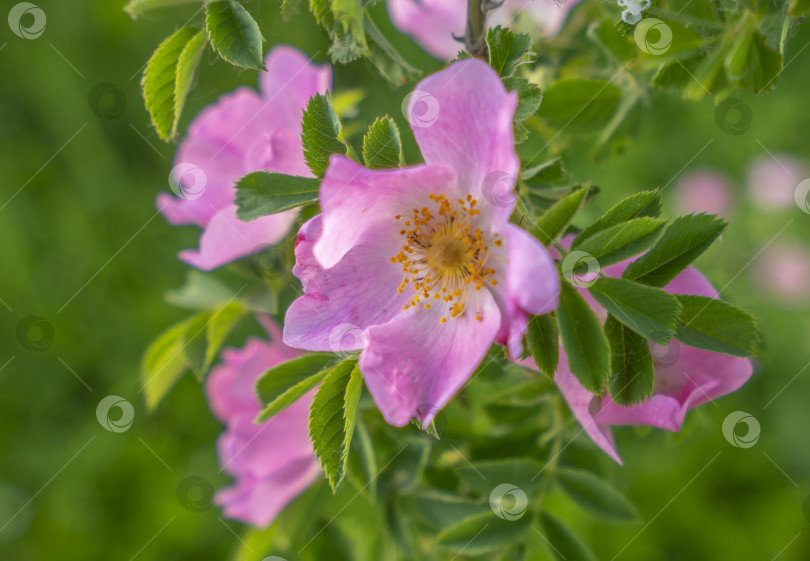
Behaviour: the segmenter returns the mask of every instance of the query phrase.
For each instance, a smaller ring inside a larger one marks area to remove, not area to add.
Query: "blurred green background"
[[[48,14],[46,31],[33,41],[19,38],[4,24],[0,33],[0,318],[0,559],[18,561],[45,559],[224,559],[240,545],[240,524],[222,519],[215,507],[198,513],[183,506],[177,487],[186,476],[201,476],[218,488],[229,481],[217,468],[214,441],[221,428],[210,414],[198,385],[187,376],[151,416],[145,409],[137,375],[142,350],[164,328],[188,314],[163,302],[165,291],[181,286],[188,268],[176,259],[176,251],[196,245],[196,228],[172,228],[155,212],[155,194],[166,189],[174,147],[160,142],[152,130],[139,93],[140,70],[159,41],[195,14],[192,8],[168,9],[133,22],[122,10],[122,2],[42,2],[37,3]],[[767,336],[767,352],[750,383],[733,395],[692,412],[681,434],[625,429],[616,431],[626,468],[611,468],[610,477],[638,506],[643,522],[629,526],[600,524],[557,497],[553,507],[587,538],[600,559],[645,560],[810,559],[810,448],[808,402],[810,395],[810,309],[807,301],[776,299],[751,279],[759,260],[772,243],[809,244],[810,216],[793,204],[782,209],[763,209],[750,200],[744,179],[751,158],[770,152],[810,159],[807,93],[810,88],[810,31],[802,24],[787,48],[788,65],[774,94],[742,97],[752,110],[753,124],[744,134],[729,135],[716,126],[712,101],[688,105],[673,96],[652,93],[643,113],[640,139],[623,155],[596,164],[574,149],[566,155],[567,167],[579,180],[590,179],[604,188],[593,210],[605,209],[630,192],[664,185],[671,215],[680,173],[706,165],[727,174],[735,188],[730,228],[698,264],[727,299],[754,312]],[[363,131],[376,115],[387,112],[397,120],[408,141],[408,162],[419,159],[399,106],[408,88],[392,90],[364,63],[335,68],[335,90],[362,85],[369,95],[362,101],[355,131]],[[327,41],[306,12],[279,23],[277,2],[245,2],[259,20],[269,44],[294,44],[324,63]],[[256,73],[238,71],[207,54],[185,112],[186,123],[199,109],[239,84],[256,85]],[[751,413],[761,424],[760,440],[749,449],[733,448],[721,434],[722,419],[737,409]],[[107,395],[123,396],[136,408],[134,425],[122,434],[104,430],[96,418],[96,405]],[[91,90],[104,83],[118,87],[120,115],[105,118],[92,108]],[[427,71],[440,67],[406,38],[393,35],[408,59]],[[27,337],[52,341],[39,350],[23,343],[31,315],[44,319]]]

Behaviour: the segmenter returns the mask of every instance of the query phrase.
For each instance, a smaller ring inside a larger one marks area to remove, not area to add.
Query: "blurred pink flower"
[[[704,212],[717,215],[728,216],[733,204],[733,190],[728,180],[723,174],[710,170],[697,170],[685,175],[678,181],[675,191],[676,204],[681,213],[697,213]]]
[[[235,478],[235,485],[217,492],[216,503],[223,507],[225,516],[259,527],[266,527],[285,506],[314,482],[319,476],[320,468],[308,435],[308,414],[315,390],[311,391],[286,409],[262,424],[255,424],[254,420],[262,408],[254,390],[255,381],[268,369],[301,354],[281,343],[281,331],[269,318],[262,318],[262,322],[272,336],[273,342],[253,338],[241,349],[228,349],[223,352],[222,364],[215,368],[206,381],[206,392],[214,413],[227,427],[218,440],[219,458],[223,468]]]
[[[312,176],[305,162],[300,138],[302,113],[310,97],[329,89],[331,81],[330,67],[312,65],[302,53],[291,47],[279,46],[272,49],[266,58],[267,71],[260,74],[261,92],[245,87],[221,97],[217,103],[203,110],[191,123],[188,134],[179,147],[170,179],[177,196],[165,193],[158,195],[157,206],[169,222],[176,225],[193,224],[203,228],[198,250],[187,250],[180,253],[181,259],[202,270],[210,270],[253,253],[260,247],[277,243],[288,233],[296,218],[296,211],[289,211],[244,222],[236,218],[235,182],[247,173],[263,170],[301,176]]]
[[[428,52],[440,59],[447,60],[454,59],[464,45],[453,37],[464,37],[467,14],[467,0],[388,0],[387,4],[390,17],[395,26],[403,32],[409,35]],[[531,34],[556,35],[564,23],[569,11],[579,0],[569,0],[565,2],[552,0],[505,0],[503,5],[488,15],[487,24],[490,28],[498,25],[513,28],[516,20],[522,16],[531,21]]]
[[[622,406],[614,403],[609,395],[597,396],[585,389],[570,370],[566,356],[560,347],[560,360],[554,381],[578,422],[595,444],[617,462],[622,465],[610,427],[616,425],[634,425],[651,426],[675,432],[680,430],[688,410],[737,390],[751,377],[753,368],[749,360],[690,347],[673,339],[668,346],[651,345],[655,367],[654,394],[638,405]],[[669,293],[697,295],[717,298],[718,294],[705,277],[694,268],[690,266],[664,287]],[[606,318],[607,312],[592,299],[585,288],[577,288],[602,320]],[[620,277],[629,261],[604,268],[602,272],[609,276]],[[536,368],[533,358],[522,361],[525,366]]]
[[[512,122],[517,96],[506,91],[496,73],[484,62],[469,58],[421,81],[411,99],[410,123],[426,164],[410,168],[371,171],[341,156],[333,156],[320,190],[321,213],[305,224],[299,232],[293,273],[303,282],[304,294],[286,311],[284,342],[296,348],[341,352],[363,349],[359,362],[366,384],[387,422],[401,427],[414,417],[428,423],[469,378],[493,342],[508,344],[513,355],[519,355],[528,314],[546,313],[556,307],[560,282],[553,261],[543,246],[523,230],[508,222],[516,200],[513,191],[519,166],[514,146]],[[343,335],[352,331],[353,339],[349,348],[343,348]],[[421,114],[415,108],[422,103],[426,109]]]
[[[774,156],[763,154],[753,160],[749,167],[747,177],[748,189],[755,204],[773,208],[786,208],[795,204],[795,191],[797,186],[810,175],[805,163],[793,156],[786,154],[778,154]]]
[[[781,244],[768,247],[756,261],[753,276],[756,282],[773,297],[791,303],[807,303],[810,299],[810,255],[807,250],[799,246],[788,244]]]

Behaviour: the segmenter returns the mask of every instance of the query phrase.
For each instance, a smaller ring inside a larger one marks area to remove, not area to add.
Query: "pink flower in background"
[[[312,65],[302,53],[290,47],[280,46],[273,48],[266,58],[267,71],[260,74],[261,92],[245,87],[224,96],[215,104],[203,110],[191,123],[187,136],[180,144],[170,179],[178,197],[164,193],[158,196],[157,206],[169,222],[176,225],[193,224],[203,228],[198,250],[187,250],[180,253],[181,259],[202,270],[210,270],[253,253],[261,246],[277,243],[286,236],[295,221],[296,211],[290,211],[243,222],[236,217],[235,182],[247,173],[263,170],[301,176],[312,176],[305,162],[300,138],[302,113],[310,97],[328,90],[331,80],[330,67]]]
[[[753,273],[753,277],[757,284],[774,297],[787,303],[796,304],[804,304],[810,301],[810,255],[807,250],[797,245],[785,244],[778,244],[767,248],[756,261]]]
[[[391,20],[398,29],[414,38],[417,43],[430,53],[440,59],[449,60],[455,58],[464,45],[453,38],[463,37],[465,33],[467,13],[467,0],[387,0],[387,6]],[[557,2],[553,0],[505,0],[502,6],[488,15],[487,24],[490,27],[501,25],[515,29],[515,24],[528,19],[531,34],[555,35],[559,31],[564,23],[569,11],[579,0],[569,0],[565,2]]]
[[[773,156],[766,154],[762,154],[750,163],[747,175],[747,180],[749,192],[756,205],[774,208],[786,208],[795,204],[795,192],[798,185],[809,176],[807,165],[802,161],[793,156],[786,154],[777,154]]]
[[[363,349],[359,363],[366,383],[386,421],[401,427],[414,417],[428,423],[469,378],[493,342],[508,344],[513,356],[519,354],[528,314],[546,313],[556,307],[560,280],[550,255],[533,237],[508,221],[516,200],[513,191],[519,166],[514,147],[512,120],[517,100],[515,94],[506,91],[496,73],[482,61],[470,59],[456,63],[420,83],[411,98],[409,111],[411,126],[426,163],[412,168],[370,171],[342,156],[333,156],[320,190],[321,213],[306,223],[299,232],[293,273],[302,281],[304,293],[286,312],[284,343],[297,348],[340,352]]]
[[[705,212],[707,213],[728,216],[733,204],[733,191],[726,176],[721,173],[710,170],[697,170],[684,175],[678,182],[675,189],[675,196],[678,209],[684,214]]]
[[[737,390],[751,377],[753,368],[749,360],[690,347],[673,339],[667,347],[656,345],[651,348],[655,365],[654,393],[650,398],[637,405],[623,406],[614,403],[606,393],[603,397],[596,396],[583,387],[569,368],[567,359],[561,347],[559,364],[554,377],[554,381],[578,422],[595,444],[617,462],[622,465],[610,427],[616,425],[633,425],[650,426],[676,432],[680,430],[688,410]],[[665,287],[668,292],[676,294],[689,294],[717,298],[718,294],[705,277],[693,267],[688,267]],[[580,292],[603,321],[606,317],[606,311],[592,299],[585,289],[579,288]],[[604,268],[602,272],[609,276],[619,277],[628,265],[628,261]],[[537,368],[532,358],[521,361],[526,367]]]
[[[213,412],[227,427],[218,440],[219,457],[224,469],[236,479],[234,486],[218,491],[215,502],[222,507],[226,516],[260,527],[266,527],[287,504],[307,488],[319,477],[320,468],[308,435],[308,413],[314,394],[313,390],[283,411],[260,425],[253,422],[262,408],[254,390],[255,382],[266,370],[282,362],[298,356],[298,352],[282,344],[280,329],[270,320],[264,317],[263,321],[274,342],[251,338],[243,349],[227,349],[223,354],[223,363],[213,370],[206,382],[206,390]]]

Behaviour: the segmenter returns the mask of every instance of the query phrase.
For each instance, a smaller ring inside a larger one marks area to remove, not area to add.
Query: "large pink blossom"
[[[426,50],[438,58],[448,60],[455,58],[464,45],[453,37],[464,37],[467,18],[467,0],[388,0],[387,5],[391,20],[398,29],[409,35]],[[487,25],[491,27],[498,25],[515,28],[516,24],[527,22],[532,34],[556,35],[563,25],[570,9],[578,0],[557,1],[553,0],[505,0],[502,6],[488,14]],[[522,30],[526,25],[516,26]]]
[[[208,376],[206,390],[213,412],[227,427],[218,440],[219,457],[224,470],[235,477],[235,485],[217,492],[216,503],[223,507],[226,516],[260,527],[266,527],[286,505],[319,478],[320,468],[308,435],[308,413],[314,394],[314,389],[283,411],[261,424],[255,424],[254,420],[261,410],[261,404],[255,394],[254,385],[259,376],[275,365],[298,356],[298,352],[282,344],[280,329],[267,318],[263,322],[273,338],[272,343],[262,339],[251,339],[243,349],[227,349],[223,354],[223,362]]]
[[[690,347],[673,339],[668,346],[653,345],[651,349],[655,365],[654,394],[642,403],[630,406],[617,405],[608,395],[596,396],[583,387],[570,369],[564,351],[560,348],[560,361],[554,377],[554,381],[585,433],[605,452],[618,463],[623,463],[616,449],[610,426],[616,425],[638,425],[651,426],[671,431],[679,431],[688,410],[737,390],[750,378],[753,369],[750,360]],[[718,294],[705,277],[692,266],[682,272],[665,287],[668,292],[676,294],[689,294],[717,298]],[[580,292],[603,321],[608,313],[593,300],[583,287]],[[619,278],[630,261],[605,268],[602,273]],[[534,368],[534,361],[528,358],[523,364]]]
[[[198,250],[187,250],[180,253],[182,260],[203,270],[210,270],[280,241],[288,233],[296,218],[295,210],[243,222],[237,218],[234,202],[236,181],[247,173],[263,170],[301,176],[312,176],[304,160],[300,137],[302,113],[310,97],[318,93],[324,93],[331,85],[331,71],[329,67],[312,65],[302,53],[290,47],[278,46],[271,50],[265,61],[267,71],[260,74],[260,92],[244,87],[224,96],[215,104],[202,111],[191,123],[187,137],[180,143],[171,177],[177,197],[164,193],[157,198],[157,205],[168,221],[175,225],[193,224],[203,228]]]
[[[528,315],[549,312],[558,304],[559,280],[553,261],[540,242],[508,221],[515,203],[513,190],[519,166],[514,147],[512,122],[517,96],[506,91],[496,73],[485,63],[472,59],[459,62],[421,82],[410,99],[410,124],[426,164],[403,169],[370,171],[342,156],[333,156],[320,190],[321,213],[303,225],[297,240],[295,274],[303,283],[304,293],[287,311],[283,340],[292,347],[322,351],[362,350],[359,362],[366,384],[387,422],[400,427],[415,417],[428,423],[469,378],[493,342],[508,344],[512,354],[519,354]]]

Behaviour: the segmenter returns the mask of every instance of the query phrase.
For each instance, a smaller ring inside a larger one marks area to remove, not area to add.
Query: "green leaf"
[[[650,217],[655,218],[660,215],[662,204],[660,192],[654,189],[653,191],[643,191],[630,196],[621,201],[596,220],[579,234],[572,243],[572,249],[576,249],[583,242],[590,237],[599,232],[626,221],[641,217]]]
[[[610,227],[596,233],[577,246],[577,250],[586,252],[598,260],[601,267],[625,260],[649,248],[658,238],[661,228],[668,222],[663,219],[644,217],[630,220]]]
[[[810,0],[790,0],[788,9],[791,16],[798,17],[803,16],[809,12],[810,12]]]
[[[521,180],[532,180],[530,184],[548,184],[555,183],[564,179],[566,173],[561,155],[549,160],[521,169],[520,176]]]
[[[282,0],[281,5],[281,13],[282,21],[287,21],[294,15],[298,13],[299,9],[300,0]]]
[[[315,176],[319,178],[323,177],[329,165],[329,157],[333,154],[344,154],[357,157],[343,137],[341,123],[332,105],[330,94],[317,94],[310,99],[302,118],[302,141],[305,159],[309,167]]]
[[[248,174],[237,181],[235,203],[238,207],[237,215],[240,220],[247,221],[295,208],[318,203],[320,180],[314,178],[294,176],[273,172],[258,171]]]
[[[489,65],[496,70],[501,77],[511,76],[514,72],[519,60],[527,54],[531,47],[531,36],[524,34],[516,34],[505,28],[498,26],[488,30],[486,36],[486,42],[489,54]]]
[[[564,196],[547,210],[537,221],[532,232],[542,244],[546,245],[563,234],[573,218],[583,205],[590,188],[588,185],[574,190],[569,194]]]
[[[270,404],[299,383],[306,380],[322,371],[330,369],[335,361],[334,355],[326,353],[312,353],[282,363],[268,370],[257,379],[255,386],[257,396],[263,405]]]
[[[664,286],[672,280],[693,261],[707,249],[726,227],[726,222],[712,215],[703,214],[681,216],[672,221],[652,249],[630,264],[623,274],[623,278],[654,286]]]
[[[235,0],[216,0],[206,2],[206,27],[212,46],[222,59],[236,66],[259,70],[267,70],[263,64],[262,49],[263,37],[257,23],[246,9]]]
[[[414,492],[415,504],[418,512],[423,516],[434,526],[438,528],[446,528],[471,517],[491,512],[489,504],[479,500],[475,500],[468,497],[452,494],[442,490],[434,489],[421,489]]]
[[[585,470],[570,468],[560,468],[557,472],[557,479],[564,492],[582,507],[598,516],[608,519],[626,522],[634,521],[638,518],[635,510],[625,497],[606,482]]]
[[[329,3],[332,16],[332,25],[328,30],[333,44],[328,51],[334,62],[346,63],[353,61],[367,53],[366,36],[365,38],[363,8],[361,0],[333,0]]]
[[[172,137],[176,136],[180,117],[183,111],[187,97],[190,91],[195,72],[198,67],[207,42],[206,31],[200,31],[188,41],[179,56],[176,69],[174,103],[174,113],[175,117],[173,121],[171,133]]]
[[[394,120],[387,115],[381,118],[378,117],[370,127],[363,140],[363,158],[367,168],[372,169],[394,168],[404,165],[400,135],[399,130]]]
[[[194,370],[198,380],[202,380],[212,365],[217,356],[219,351],[227,336],[248,311],[241,302],[233,300],[222,305],[210,312],[206,312],[196,315],[189,321],[185,334],[184,353]]]
[[[540,487],[542,478],[536,477],[543,471],[544,465],[536,460],[525,458],[510,458],[494,460],[478,461],[469,464],[464,464],[456,469],[459,478],[477,494],[482,497],[490,497],[494,487],[503,483],[507,483],[520,489],[522,493],[530,496]]]
[[[652,395],[654,387],[654,365],[648,342],[645,338],[628,328],[611,315],[608,315],[604,328],[611,346],[611,361],[612,375],[609,381],[608,390],[613,401],[620,405],[633,405],[641,402]]]
[[[367,58],[376,66],[382,77],[389,81],[393,86],[398,86],[416,79],[421,75],[421,71],[408,63],[386,38],[370,17],[366,14],[364,24],[368,49]]]
[[[549,377],[553,377],[557,367],[559,356],[559,336],[556,321],[552,313],[539,316],[534,316],[529,320],[526,338],[528,346],[538,368]]]
[[[621,90],[610,82],[585,78],[571,78],[558,81],[545,90],[542,104],[537,114],[557,129],[564,129],[570,133],[592,133],[606,125],[617,108],[621,95]]]
[[[748,52],[746,66],[749,71],[739,84],[743,88],[758,93],[770,91],[776,87],[777,79],[783,68],[783,59],[781,53],[767,45],[764,35],[758,32],[754,32],[751,46]]]
[[[194,57],[192,51],[199,47],[199,31],[192,27],[183,27],[170,36],[160,44],[146,65],[141,82],[146,108],[160,138],[164,140],[171,140],[176,134],[180,115],[177,111],[182,109],[194,69]],[[183,56],[182,77],[179,66],[181,57]]]
[[[131,0],[124,6],[124,10],[128,13],[132,19],[136,19],[140,16],[151,10],[161,8],[191,4],[200,4],[203,0]]]
[[[592,393],[601,394],[610,373],[610,348],[606,336],[598,319],[589,305],[573,286],[566,282],[562,282],[560,302],[557,312],[558,325],[571,372],[575,375],[582,385]]]
[[[276,398],[268,403],[256,417],[254,422],[260,423],[276,415],[291,405],[312,389],[325,378],[329,370],[324,368],[306,377],[287,389]]]
[[[189,323],[188,319],[174,325],[160,335],[149,345],[142,359],[140,370],[140,381],[144,389],[147,408],[153,410],[170,390],[190,365],[184,354],[185,334]]]
[[[164,297],[168,303],[179,307],[197,310],[209,310],[227,302],[234,296],[232,290],[225,284],[212,275],[203,273],[192,268],[187,274],[186,280],[182,287],[167,292]]]
[[[641,335],[659,344],[666,344],[674,335],[681,308],[675,296],[663,290],[623,279],[604,276],[596,280],[588,289],[593,298],[617,319]]]
[[[675,337],[684,344],[701,349],[743,357],[756,356],[761,340],[761,334],[754,318],[747,312],[722,300],[702,296],[688,295],[676,295],[684,310]]]
[[[516,142],[522,142],[528,138],[528,131],[522,124],[536,113],[541,103],[543,97],[539,86],[522,77],[511,76],[502,79],[503,83],[507,90],[516,92],[518,97],[518,104],[513,119]]]
[[[545,537],[550,545],[554,555],[558,561],[597,561],[597,559],[587,546],[566,526],[560,521],[544,510],[539,516],[542,526],[545,531]]]
[[[617,63],[628,61],[634,58],[637,53],[637,46],[631,41],[627,35],[622,34],[612,22],[604,21],[594,22],[587,28],[587,36],[609,56]]]
[[[525,516],[515,520],[502,519],[491,512],[486,513],[468,518],[440,532],[436,539],[436,544],[459,554],[470,555],[477,555],[489,552],[514,543],[522,538],[531,526],[531,516]]]
[[[347,460],[354,429],[357,405],[362,388],[362,376],[355,360],[346,360],[331,369],[324,379],[314,398],[310,411],[309,424],[309,432],[316,455],[319,459],[325,474],[333,491],[337,490],[345,475]]]

